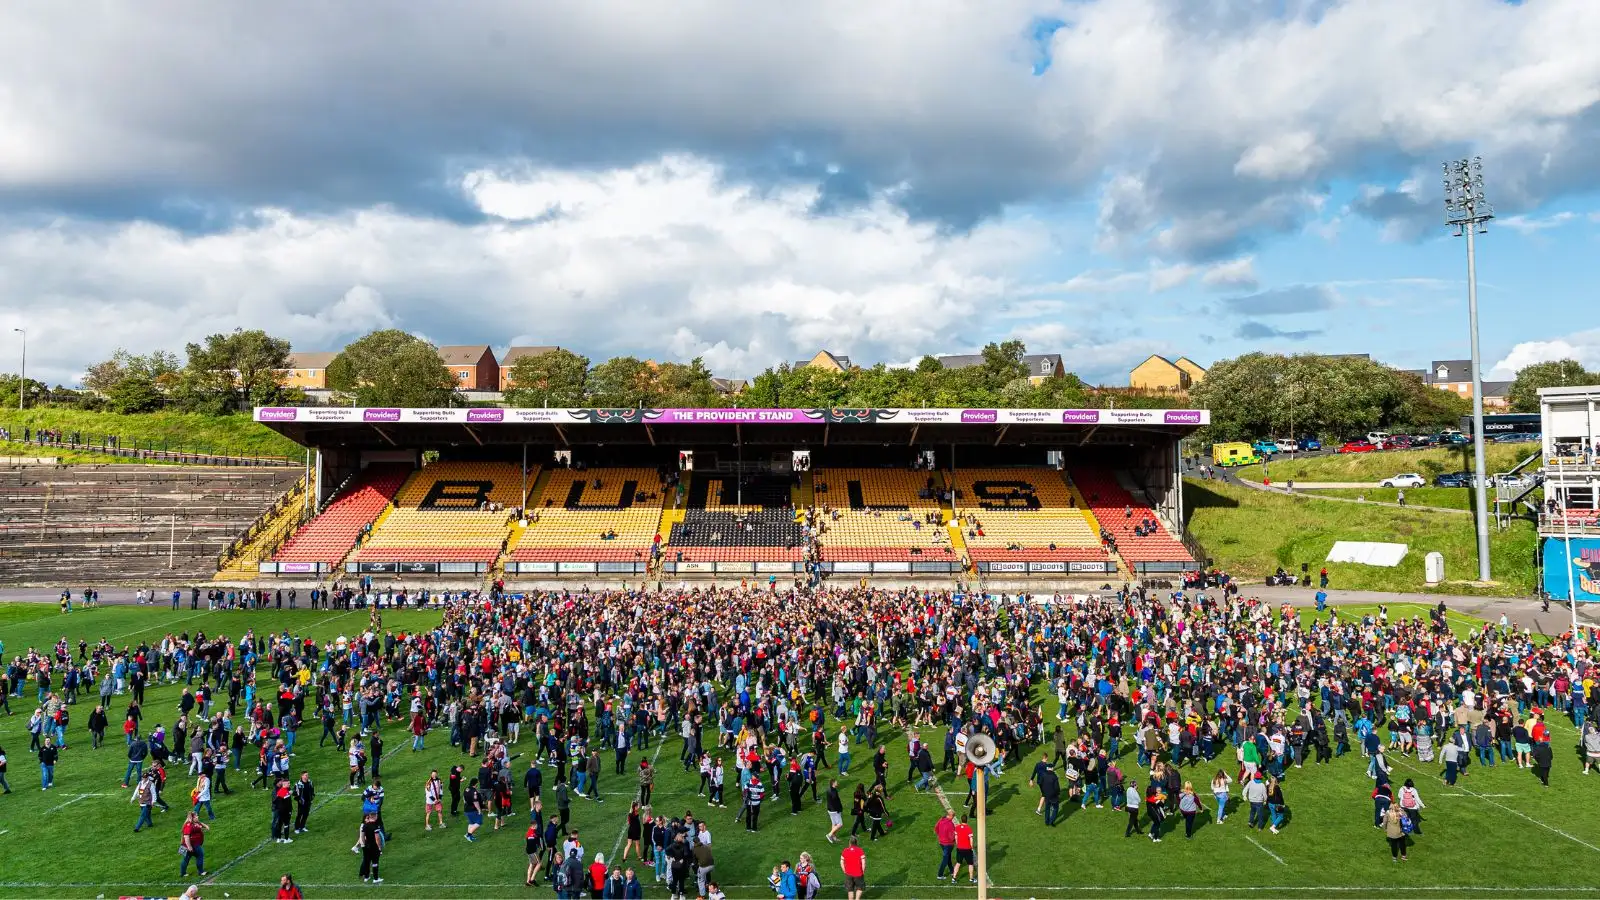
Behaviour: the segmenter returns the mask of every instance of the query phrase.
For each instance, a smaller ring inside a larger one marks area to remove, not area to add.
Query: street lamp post
[[[1471,360],[1475,485],[1475,517],[1479,581],[1487,581],[1491,579],[1483,421],[1483,394],[1481,372],[1475,262],[1475,234],[1486,233],[1486,224],[1493,216],[1492,205],[1486,200],[1481,157],[1448,161],[1443,164],[1444,201],[1448,224],[1453,228],[1455,236],[1464,236],[1466,240],[1468,300]]]
[[[25,329],[20,328],[15,328],[12,330],[22,335],[22,343],[21,366],[19,377],[19,391],[18,405],[19,412],[25,408],[26,374],[26,351],[27,345],[26,341],[27,337]]]

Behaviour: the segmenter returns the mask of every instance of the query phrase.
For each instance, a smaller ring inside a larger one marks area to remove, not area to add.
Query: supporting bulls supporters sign
[[[735,424],[746,425],[814,423],[818,424],[1129,425],[1147,426],[1164,425],[1200,426],[1209,424],[1209,410],[1098,409],[961,409],[861,408],[769,409],[677,409],[415,408],[260,407],[255,410],[254,419],[266,423],[399,423],[485,425],[504,424]]]

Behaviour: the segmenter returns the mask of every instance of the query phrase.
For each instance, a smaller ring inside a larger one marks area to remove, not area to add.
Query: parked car
[[[1273,440],[1267,439],[1260,439],[1252,443],[1252,447],[1256,453],[1264,455],[1271,454],[1275,454],[1279,452],[1279,448]]]
[[[1469,443],[1471,439],[1459,432],[1442,432],[1438,437],[1438,442],[1442,445],[1460,445]]]
[[[1491,476],[1491,483],[1502,487],[1521,487],[1531,485],[1535,483],[1534,475],[1520,473],[1516,474],[1506,473]]]
[[[1439,441],[1435,435],[1417,434],[1409,437],[1412,447],[1425,447],[1438,445]]]
[[[1499,443],[1529,443],[1541,441],[1542,436],[1538,433],[1512,432],[1495,436],[1492,442]]]
[[[1376,446],[1382,446],[1383,442],[1390,437],[1390,433],[1379,431],[1375,431],[1366,433],[1365,441]]]
[[[1338,453],[1360,453],[1373,452],[1378,449],[1375,445],[1365,440],[1356,440],[1343,443],[1336,451]]]
[[[1297,452],[1299,448],[1297,441],[1291,438],[1285,438],[1283,439],[1278,439],[1274,442],[1277,447],[1279,452],[1284,452],[1288,453]]]
[[[1425,486],[1426,482],[1419,473],[1405,473],[1393,476],[1380,482],[1380,487],[1391,488],[1413,488]]]
[[[1319,451],[1323,449],[1323,445],[1316,437],[1309,435],[1303,435],[1298,442],[1299,452],[1308,452]]]
[[[1472,472],[1458,471],[1457,472],[1443,473],[1435,476],[1431,484],[1436,487],[1470,487],[1473,482]]]
[[[1412,439],[1407,435],[1392,435],[1382,441],[1382,449],[1410,449],[1413,445]]]

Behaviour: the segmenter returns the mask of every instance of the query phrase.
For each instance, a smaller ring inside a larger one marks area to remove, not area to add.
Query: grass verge
[[[46,408],[21,411],[13,409],[0,411],[0,427],[6,427],[18,441],[27,429],[50,429],[81,434],[84,442],[100,443],[103,436],[116,436],[124,447],[244,456],[281,456],[297,460],[304,456],[304,448],[245,416],[210,416],[166,411],[133,415]],[[45,456],[70,456],[71,452],[59,452],[53,447],[33,447]],[[82,460],[73,459],[67,461],[104,461],[107,457],[90,453]],[[23,455],[12,442],[0,455]]]
[[[1473,490],[1463,488],[1442,488],[1427,487],[1404,489],[1407,503],[1414,506],[1469,510],[1473,507]],[[1358,489],[1341,488],[1337,489],[1319,489],[1299,491],[1309,497],[1334,497],[1350,499],[1364,498],[1368,501],[1393,503],[1397,501],[1398,489],[1373,487]]]
[[[1326,564],[1335,588],[1382,591],[1430,591],[1498,596],[1527,596],[1535,589],[1536,534],[1530,523],[1518,521],[1508,531],[1491,533],[1491,562],[1495,584],[1479,585],[1463,582],[1476,571],[1476,540],[1472,517],[1353,503],[1323,502],[1311,498],[1271,493],[1218,482],[1187,479],[1183,489],[1189,529],[1222,568],[1248,580],[1263,577],[1281,567],[1298,572],[1301,563],[1309,563],[1314,572]],[[1411,548],[1399,566],[1393,568],[1322,562],[1338,540],[1406,543]],[[1439,588],[1431,589],[1424,583],[1424,556],[1433,550],[1444,554],[1447,582]]]
[[[1240,467],[1239,476],[1260,482],[1264,471],[1269,472],[1274,484],[1289,480],[1317,482],[1376,482],[1400,473],[1417,473],[1431,481],[1433,476],[1445,472],[1473,470],[1473,455],[1469,447],[1384,451],[1356,454],[1336,454],[1294,459],[1281,456],[1264,468],[1260,465]],[[1536,444],[1491,444],[1485,447],[1487,471],[1491,474],[1508,470],[1536,451]]]

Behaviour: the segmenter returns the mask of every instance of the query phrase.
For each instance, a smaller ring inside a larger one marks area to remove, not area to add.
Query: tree
[[[327,373],[329,387],[352,400],[358,407],[438,407],[446,405],[455,387],[455,380],[439,358],[437,348],[432,344],[396,328],[371,333],[347,345],[329,365]]]
[[[50,393],[46,384],[31,378],[27,378],[25,386],[19,385],[19,376],[13,373],[0,373],[0,409],[15,408],[18,404],[20,398],[29,409],[39,404]]]
[[[1328,438],[1353,436],[1375,428],[1388,428],[1428,421],[1436,424],[1448,401],[1428,405],[1436,399],[1414,392],[1419,380],[1365,358],[1253,353],[1216,363],[1190,395],[1196,405],[1211,410],[1212,423],[1205,434],[1212,440],[1246,440],[1313,433]]]
[[[999,344],[991,343],[985,346],[982,351],[983,360],[982,369],[986,377],[986,382],[991,389],[998,390],[1018,378],[1028,376],[1029,372],[1023,361],[1026,351],[1025,344],[1019,340],[1011,340]]]
[[[1432,431],[1447,427],[1457,427],[1462,417],[1470,414],[1471,402],[1453,391],[1443,390],[1428,384],[1417,374],[1401,371],[1398,375],[1405,397],[1396,418],[1412,430]]]
[[[89,367],[82,380],[83,386],[88,390],[104,394],[120,381],[131,375],[141,376],[155,385],[158,389],[171,390],[179,380],[181,365],[177,355],[168,351],[157,351],[144,355],[135,355],[120,347],[106,360]]]
[[[944,370],[944,365],[937,357],[930,355],[926,355],[917,363],[916,370],[919,374],[928,375],[935,374]]]
[[[144,374],[128,374],[113,384],[104,392],[108,410],[121,414],[130,414],[152,412],[161,408],[163,401],[163,397],[154,380]]]
[[[1508,393],[1510,411],[1516,413],[1539,413],[1538,389],[1547,387],[1600,384],[1600,373],[1588,372],[1579,362],[1569,359],[1531,364],[1518,371]]]
[[[793,372],[787,362],[775,368],[770,368],[757,375],[735,401],[740,406],[750,408],[787,408],[793,405],[789,401],[789,392],[785,389]]]
[[[660,394],[651,365],[631,355],[611,359],[596,366],[588,373],[586,391],[589,404],[602,408],[626,408],[644,406],[656,406]]]
[[[273,337],[261,330],[236,330],[230,333],[208,335],[202,343],[187,343],[186,348],[187,362],[174,388],[174,394],[181,406],[191,410],[218,413],[244,411],[255,405],[271,405],[279,401],[282,388],[279,372],[290,367],[290,344],[287,340]]]
[[[510,369],[509,378],[513,386],[505,395],[506,404],[513,407],[533,407],[546,406],[569,407],[582,405],[590,360],[586,357],[558,348],[542,354],[520,357]]]
[[[697,357],[687,364],[672,362],[660,364],[655,371],[655,385],[658,396],[652,405],[670,408],[698,408],[718,405],[719,396],[711,381],[713,375],[705,366],[702,358]]]

